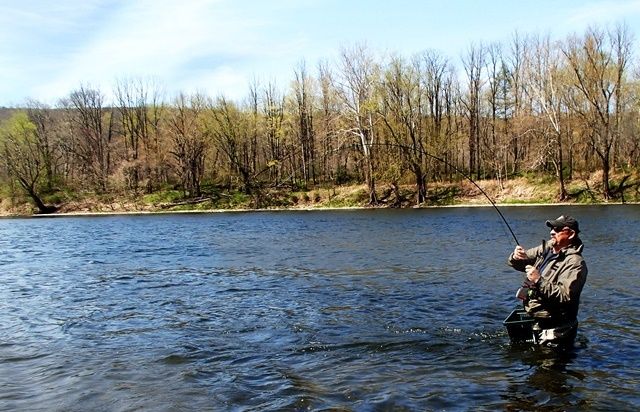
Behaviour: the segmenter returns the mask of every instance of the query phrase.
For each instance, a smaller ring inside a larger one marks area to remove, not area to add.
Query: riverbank
[[[637,177],[627,178],[624,187],[616,188],[618,196],[615,200],[605,201],[598,190],[600,176],[596,173],[586,179],[575,180],[567,184],[568,199],[558,202],[558,191],[556,182],[534,177],[523,177],[507,180],[478,180],[476,185],[467,180],[451,183],[432,182],[429,186],[427,202],[417,206],[415,188],[411,185],[393,186],[387,183],[378,184],[379,205],[369,206],[366,185],[350,185],[331,187],[318,187],[304,191],[298,191],[269,189],[257,192],[252,195],[207,188],[206,195],[196,198],[184,198],[180,192],[169,190],[146,195],[133,196],[129,194],[99,196],[94,194],[75,195],[57,204],[57,212],[49,216],[116,214],[127,214],[197,212],[209,213],[234,211],[241,212],[263,210],[367,209],[376,208],[407,208],[491,206],[491,202],[501,206],[517,206],[573,204],[615,204],[640,202],[640,184]],[[2,199],[0,203],[0,216],[32,216],[37,211],[27,199],[14,200]]]

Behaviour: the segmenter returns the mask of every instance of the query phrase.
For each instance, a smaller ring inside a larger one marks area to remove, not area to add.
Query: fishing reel
[[[538,295],[537,287],[535,283],[528,280],[525,280],[522,286],[517,290],[516,295],[517,298],[523,301],[527,301],[531,299],[535,299]]]

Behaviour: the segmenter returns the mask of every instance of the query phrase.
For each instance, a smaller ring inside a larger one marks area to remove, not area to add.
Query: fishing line
[[[482,187],[477,184],[471,177],[454,165],[443,159],[427,152],[424,149],[411,147],[405,145],[394,143],[373,143],[369,145],[382,146],[388,146],[402,148],[410,150],[416,150],[425,155],[433,159],[441,162],[450,167],[473,184],[487,199],[498,214],[506,226],[516,243],[516,246],[520,244],[514,232],[504,216],[495,203]]]
[[[482,187],[477,184],[470,176],[451,163],[439,157],[427,152],[427,151],[420,147],[416,148],[397,143],[369,143],[368,146],[380,146],[395,147],[410,150],[416,150],[425,155],[450,167],[473,184],[487,199],[503,221],[517,245],[520,244],[514,232],[504,216],[495,203]],[[261,171],[254,175],[253,178],[258,176],[272,167],[273,166],[267,166]],[[290,157],[293,153],[293,151],[286,156],[284,158]]]

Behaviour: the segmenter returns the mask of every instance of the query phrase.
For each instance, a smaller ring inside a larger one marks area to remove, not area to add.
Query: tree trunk
[[[416,194],[416,198],[417,206],[425,202],[427,197],[427,190],[426,179],[425,175],[422,171],[421,167],[417,164],[414,168],[414,172],[416,183],[416,188],[417,192]]]
[[[37,208],[39,214],[47,214],[54,213],[58,208],[52,205],[46,205],[39,196],[36,192],[34,188],[29,185],[24,179],[20,178],[19,177],[19,181],[21,185],[34,202]]]
[[[603,194],[605,201],[611,200],[611,192],[609,180],[610,174],[610,165],[609,154],[607,153],[602,159],[603,172],[602,176]]]

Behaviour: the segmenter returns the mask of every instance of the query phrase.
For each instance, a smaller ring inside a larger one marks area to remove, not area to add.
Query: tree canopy
[[[514,34],[509,44],[474,43],[461,55],[460,70],[451,58],[431,49],[412,56],[380,55],[363,45],[344,48],[336,62],[320,62],[313,73],[304,62],[294,69],[292,83],[281,89],[274,84],[254,84],[244,101],[232,101],[225,97],[182,93],[170,99],[163,98],[159,85],[139,79],[119,80],[109,98],[104,91],[82,84],[50,108],[34,100],[17,109],[6,109],[0,121],[0,147],[2,154],[0,181],[9,197],[27,194],[42,213],[56,210],[42,200],[59,192],[128,193],[134,196],[169,188],[179,189],[185,198],[198,198],[207,193],[202,187],[214,187],[254,197],[256,207],[265,206],[264,191],[270,188],[304,189],[320,185],[329,187],[350,182],[366,184],[369,204],[386,201],[378,182],[389,183],[399,198],[398,185],[414,185],[413,204],[429,203],[429,183],[436,181],[457,181],[461,172],[472,177],[504,180],[530,171],[550,176],[557,182],[557,200],[571,198],[565,183],[599,170],[603,174],[598,190],[606,200],[621,197],[625,182],[611,183],[611,172],[621,172],[625,180],[638,169],[640,150],[640,87],[633,35],[624,24],[609,29],[591,28],[584,33],[559,40],[533,35]]]

